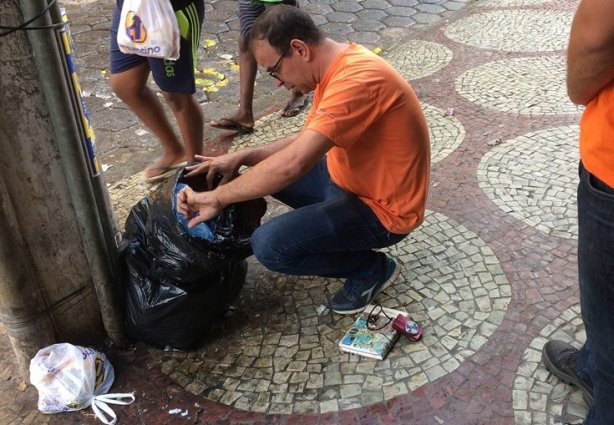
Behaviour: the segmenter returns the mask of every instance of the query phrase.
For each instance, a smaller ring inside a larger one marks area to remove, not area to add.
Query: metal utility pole
[[[16,27],[36,17],[27,27],[39,27],[28,31],[0,29],[0,158],[0,320],[6,328],[23,377],[28,377],[29,362],[38,349],[55,342],[98,344],[104,332],[117,344],[124,344],[119,303],[121,275],[117,252],[118,231],[111,211],[105,184],[93,148],[93,137],[72,64],[67,34],[63,30],[60,9],[55,0],[0,1],[0,26]]]

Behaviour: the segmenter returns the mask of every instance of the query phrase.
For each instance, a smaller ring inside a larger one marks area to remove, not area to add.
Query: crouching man
[[[271,194],[294,209],[264,223],[252,236],[252,246],[256,258],[269,270],[292,275],[312,275],[345,279],[344,286],[328,301],[332,310],[341,314],[358,313],[399,276],[400,266],[393,258],[375,250],[398,242],[423,222],[430,174],[430,143],[425,119],[413,88],[385,61],[360,45],[335,42],[320,32],[308,15],[297,8],[281,5],[263,12],[254,25],[250,37],[250,45],[257,62],[283,87],[305,93],[314,92],[313,106],[300,133],[266,145],[216,157],[199,157],[201,163],[190,168],[190,175],[205,174],[209,182],[222,174],[221,183],[215,190],[197,193],[188,188],[179,194],[178,209],[195,225],[217,215],[226,205]],[[237,172],[243,164],[252,168],[237,178]]]

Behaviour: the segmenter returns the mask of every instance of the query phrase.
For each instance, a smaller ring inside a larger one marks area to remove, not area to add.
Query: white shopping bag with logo
[[[125,0],[122,7],[117,35],[117,42],[122,53],[173,60],[178,60],[180,53],[180,35],[178,22],[170,0]]]
[[[117,423],[117,417],[108,404],[117,404],[124,405],[132,403],[135,399],[134,393],[123,393],[107,394],[114,381],[114,369],[104,354],[91,348],[86,348],[65,343],[60,343],[49,346],[40,350],[30,362],[30,382],[37,388],[39,396],[38,403],[38,409],[44,413],[55,413],[81,410],[91,405],[95,414],[104,424],[111,425]]]

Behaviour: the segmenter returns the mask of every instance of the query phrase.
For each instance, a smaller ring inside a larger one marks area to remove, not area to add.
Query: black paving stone
[[[392,17],[385,18],[383,22],[388,26],[392,27],[396,27],[407,28],[415,24],[415,22],[411,17],[401,16],[390,16]]]
[[[317,26],[321,26],[327,23],[327,22],[326,18],[322,15],[309,15]]]
[[[302,10],[310,14],[316,14],[325,15],[333,12],[333,10],[329,5],[323,4],[308,4],[304,6],[301,6]]]
[[[362,4],[365,9],[386,9],[392,6],[387,1],[383,0],[365,0]]]
[[[334,12],[326,15],[326,19],[330,22],[345,23],[350,23],[356,20],[357,18],[354,14],[341,12]]]
[[[348,35],[348,39],[353,42],[364,45],[366,47],[372,49],[379,46],[377,44],[381,37],[378,33],[374,32],[365,32],[361,31],[359,32],[355,32]]]
[[[420,3],[420,1],[416,0],[388,0],[389,3],[394,6],[414,6]]]
[[[388,16],[388,14],[381,10],[367,9],[361,11],[357,13],[357,16],[362,19],[368,19],[381,20]]]
[[[417,23],[424,24],[433,24],[439,22],[441,19],[441,17],[437,15],[430,14],[424,13],[418,13],[412,16],[412,17]]]
[[[347,35],[353,32],[352,28],[348,24],[342,23],[327,23],[321,27],[322,30],[331,35]]]
[[[416,5],[416,10],[417,10],[424,13],[435,14],[441,13],[446,11],[446,9],[441,6],[432,4],[419,4],[421,5]]]
[[[411,7],[406,7],[394,6],[396,7],[392,7],[386,11],[389,15],[407,17],[413,15],[417,13],[416,9],[415,9]]]
[[[440,5],[451,11],[455,11],[459,10],[465,6],[465,4],[461,2],[451,1],[447,1],[443,3]]]
[[[226,23],[224,22],[208,21],[206,27],[206,32],[209,33],[216,34],[220,34],[229,31],[230,29]]]
[[[332,4],[331,7],[335,10],[341,12],[345,12],[354,13],[359,11],[363,9],[362,5],[353,1],[343,1]]]
[[[385,24],[381,21],[373,19],[362,19],[352,23],[351,26],[355,31],[372,32],[376,32],[385,29]]]

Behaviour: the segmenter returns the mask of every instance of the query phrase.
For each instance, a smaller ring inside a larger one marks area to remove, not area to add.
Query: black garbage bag
[[[175,188],[178,184],[186,184],[198,191],[207,190],[204,177],[186,179],[180,170],[175,177],[159,188],[149,197],[144,198],[133,207],[126,221],[123,253],[128,269],[128,281],[126,285],[126,331],[133,338],[161,346],[169,346],[179,349],[189,349],[203,336],[216,319],[223,315],[229,303],[237,296],[245,281],[247,266],[244,259],[251,254],[250,239],[266,210],[266,202],[262,199],[233,204],[224,209],[211,228],[212,238],[206,239],[188,234],[178,223],[173,200]]]

